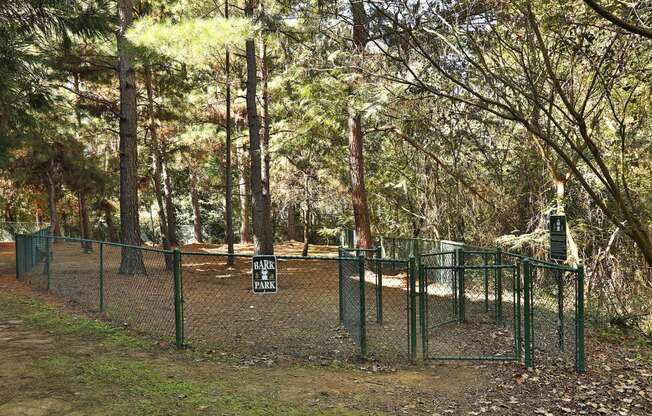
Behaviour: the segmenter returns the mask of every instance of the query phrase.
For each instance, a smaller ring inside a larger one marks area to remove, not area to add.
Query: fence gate
[[[455,250],[422,255],[419,276],[422,348],[425,358],[444,360],[475,360],[516,361],[520,359],[520,322],[521,310],[519,264],[503,264],[500,251],[470,251],[455,247]]]

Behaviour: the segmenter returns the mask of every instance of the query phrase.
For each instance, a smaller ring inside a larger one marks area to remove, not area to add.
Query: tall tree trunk
[[[177,224],[176,207],[174,203],[171,178],[168,172],[166,157],[166,149],[163,147],[162,152],[163,181],[167,223],[168,238],[171,248],[179,247],[179,243],[177,231]]]
[[[191,202],[193,213],[194,235],[196,243],[204,243],[202,232],[202,226],[199,196],[197,178],[193,170],[189,166],[189,174],[191,185]]]
[[[269,149],[270,135],[269,98],[268,80],[269,76],[267,57],[267,50],[264,38],[264,34],[261,30],[259,40],[261,67],[262,99],[262,106],[261,110],[262,120],[262,131],[261,154],[263,165],[261,174],[263,190],[264,216],[265,215],[264,221],[271,223],[271,214],[272,210],[270,184],[270,171],[271,157]],[[264,1],[260,0],[259,5],[261,12],[264,10]],[[274,233],[270,230],[269,238],[273,240]]]
[[[123,244],[138,246],[141,241],[139,219],[139,211],[137,169],[137,113],[135,76],[132,61],[132,53],[127,42],[125,35],[133,19],[133,5],[131,0],[118,0],[119,29],[117,35],[117,43],[119,59],[120,107],[119,133],[120,137],[120,201],[121,239]],[[145,269],[141,251],[133,248],[123,247],[121,255],[120,274],[145,274]]]
[[[371,236],[369,211],[365,186],[363,151],[363,141],[362,118],[361,114],[353,105],[355,93],[355,88],[351,86],[348,111],[349,166],[351,186],[352,201],[357,239],[357,247],[362,248],[371,248],[372,240]],[[364,7],[364,3],[360,0],[350,0],[351,12],[353,19],[353,54],[358,56],[357,60],[361,60],[366,46],[368,35],[368,18]]]
[[[257,84],[256,61],[256,56],[254,39],[246,39],[247,80],[247,91],[246,95],[248,123],[250,143],[251,175],[252,206],[253,218],[254,250],[256,254],[273,254],[272,226],[269,213],[265,211],[266,206],[262,178],[262,174],[259,123],[257,112],[256,95]],[[245,15],[253,19],[253,0],[247,0],[245,4]]]
[[[230,255],[234,253],[233,209],[232,158],[232,125],[231,102],[231,85],[230,62],[230,50],[227,48],[225,55],[226,91],[226,140],[224,177],[225,179],[225,214],[226,218],[225,237],[225,241],[227,245],[227,251]],[[227,0],[225,3],[225,18],[229,18],[229,5]],[[234,257],[228,257],[228,264],[231,265],[234,263]]]
[[[46,172],[47,185],[48,195],[48,201],[50,221],[51,234],[55,236],[60,236],[61,234],[60,226],[58,218],[57,209],[57,203],[56,190],[55,185],[50,172]]]
[[[309,243],[311,212],[311,205],[309,187],[309,177],[307,174],[305,177],[305,210],[304,214],[303,235],[304,240],[303,245],[302,256],[307,256],[309,248]]]
[[[296,209],[294,204],[290,203],[287,208],[287,217],[288,215],[287,224],[287,240],[296,240]]]
[[[152,163],[154,192],[158,207],[158,216],[162,247],[166,250],[170,250],[170,245],[168,237],[167,219],[163,197],[162,170],[163,170],[157,126],[155,116],[153,85],[152,86],[153,77],[151,65],[147,64],[144,67],[144,78],[147,96],[147,105],[149,126],[150,138],[150,146],[152,157]]]
[[[238,172],[240,203],[240,215],[241,219],[240,230],[240,240],[242,244],[247,244],[251,243],[250,230],[250,214],[251,208],[250,203],[251,199],[249,187],[249,180],[246,173],[246,154],[244,146],[244,135],[236,149],[237,153]]]

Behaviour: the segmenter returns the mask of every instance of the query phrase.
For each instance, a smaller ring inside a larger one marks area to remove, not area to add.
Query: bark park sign
[[[271,256],[254,256],[252,259],[252,291],[256,294],[275,293],[278,291],[277,272],[277,265],[276,256]]]

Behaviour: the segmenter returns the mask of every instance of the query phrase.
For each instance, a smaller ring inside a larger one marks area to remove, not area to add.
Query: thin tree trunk
[[[369,211],[365,186],[363,151],[363,142],[362,119],[361,113],[352,105],[355,92],[352,86],[350,94],[350,101],[348,109],[349,147],[349,166],[351,185],[352,201],[357,238],[357,247],[362,248],[371,248],[372,241],[371,237]],[[368,19],[363,2],[359,0],[350,0],[353,23],[353,53],[361,58],[367,43]]]
[[[287,222],[287,240],[296,240],[296,209],[294,204],[290,203],[287,208],[287,213],[288,217]]]
[[[226,91],[226,140],[224,178],[225,176],[225,214],[226,218],[225,237],[225,241],[227,245],[227,250],[229,254],[234,254],[234,248],[233,213],[232,154],[232,125],[231,102],[230,52],[227,48],[225,55]],[[229,5],[227,0],[225,3],[225,18],[229,18]],[[230,266],[234,263],[234,258],[230,256],[227,261]]]
[[[310,176],[306,175],[305,182],[305,210],[304,214],[303,235],[303,245],[302,256],[308,256],[309,245],[311,206],[309,187],[309,177]]]
[[[179,242],[177,232],[177,224],[176,207],[174,203],[171,178],[167,170],[166,154],[165,149],[162,149],[162,154],[163,180],[167,223],[168,238],[171,248],[179,247]]]
[[[251,243],[250,232],[250,214],[251,208],[250,204],[251,198],[249,187],[249,180],[246,173],[246,154],[244,146],[244,135],[241,139],[240,144],[236,149],[237,153],[238,172],[240,203],[240,215],[241,219],[240,230],[240,243],[247,244]]]
[[[117,35],[117,43],[119,59],[120,107],[119,129],[120,135],[120,199],[121,239],[123,244],[138,246],[141,241],[139,219],[138,182],[137,180],[137,117],[135,76],[132,61],[132,52],[129,47],[125,35],[133,19],[133,5],[131,0],[118,0],[118,7],[119,29]],[[141,251],[133,248],[123,247],[121,255],[121,264],[118,273],[132,275],[145,273],[145,269]]]
[[[88,240],[92,239],[92,231],[90,225],[87,202],[86,201],[86,197],[84,193],[80,192],[78,199],[79,203],[80,221],[81,235],[82,239]],[[82,247],[86,253],[92,252],[92,243],[85,241],[82,243]]]
[[[197,243],[204,243],[202,232],[202,226],[200,206],[199,196],[197,180],[196,176],[192,169],[193,168],[189,168],[190,173],[189,173],[191,184],[191,203],[193,212],[194,232],[195,239]]]
[[[247,91],[246,95],[248,123],[250,142],[251,174],[251,183],[253,218],[254,250],[256,254],[273,254],[273,246],[270,216],[265,211],[266,206],[262,178],[262,174],[259,123],[257,112],[256,95],[257,82],[256,75],[256,61],[255,44],[253,39],[246,39],[247,80]],[[253,0],[247,0],[245,4],[245,16],[253,18]]]
[[[51,234],[55,236],[60,236],[61,234],[60,226],[58,218],[57,209],[57,205],[56,190],[52,176],[50,172],[46,172],[48,195],[48,201],[50,221]]]
[[[158,205],[158,211],[159,227],[161,235],[161,241],[163,249],[167,250],[171,249],[168,237],[167,219],[163,197],[162,171],[163,169],[159,142],[158,131],[155,116],[154,102],[152,81],[153,77],[151,65],[147,64],[144,67],[144,78],[147,96],[147,104],[149,123],[149,128],[151,140],[150,145],[152,155],[153,181],[155,197]]]

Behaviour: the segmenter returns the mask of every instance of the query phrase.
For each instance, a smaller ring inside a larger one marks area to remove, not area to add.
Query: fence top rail
[[[480,270],[489,269],[516,269],[516,265],[506,265],[501,265],[462,265],[440,266],[424,266],[424,270],[441,270],[462,269]]]
[[[358,261],[358,256],[311,256],[289,255],[273,255],[279,260],[308,260],[337,261],[341,260],[346,261]],[[182,251],[180,255],[191,257],[228,257],[251,258],[258,255],[251,253],[238,253],[216,252],[190,252]],[[369,259],[377,262],[380,259]],[[386,260],[388,261],[395,262],[394,260]]]
[[[144,251],[154,252],[166,254],[172,254],[174,250],[167,250],[151,247],[132,245],[125,244],[113,242],[85,239],[73,237],[57,236],[48,235],[30,234],[20,234],[17,236],[24,237],[34,237],[50,239],[55,240],[77,242],[81,242],[94,243],[100,245],[120,247],[135,249],[138,249]]]
[[[360,252],[358,251],[367,252],[375,252],[379,250],[380,249],[379,247],[375,248],[371,248],[367,249],[363,248],[352,248],[344,247],[340,246],[339,248],[342,250],[347,251],[351,251]]]
[[[426,257],[430,257],[448,255],[455,254],[455,251],[447,251],[445,252],[426,253],[420,255],[421,258]]]
[[[487,255],[489,254],[494,255],[498,253],[498,251],[497,250],[483,249],[475,249],[473,250],[464,250],[464,254],[467,255]]]
[[[405,264],[405,265],[409,264],[409,259],[398,259],[378,258],[373,258],[375,259],[370,259],[371,261],[381,263],[386,263],[397,264],[395,263],[401,264]]]
[[[519,259],[523,259],[527,258],[527,256],[520,254],[515,253],[506,251],[502,251],[501,254],[505,256],[519,258]]]
[[[552,263],[537,259],[533,258],[526,258],[529,262],[532,267],[563,271],[572,272],[577,272],[578,269],[574,267],[562,264]]]

